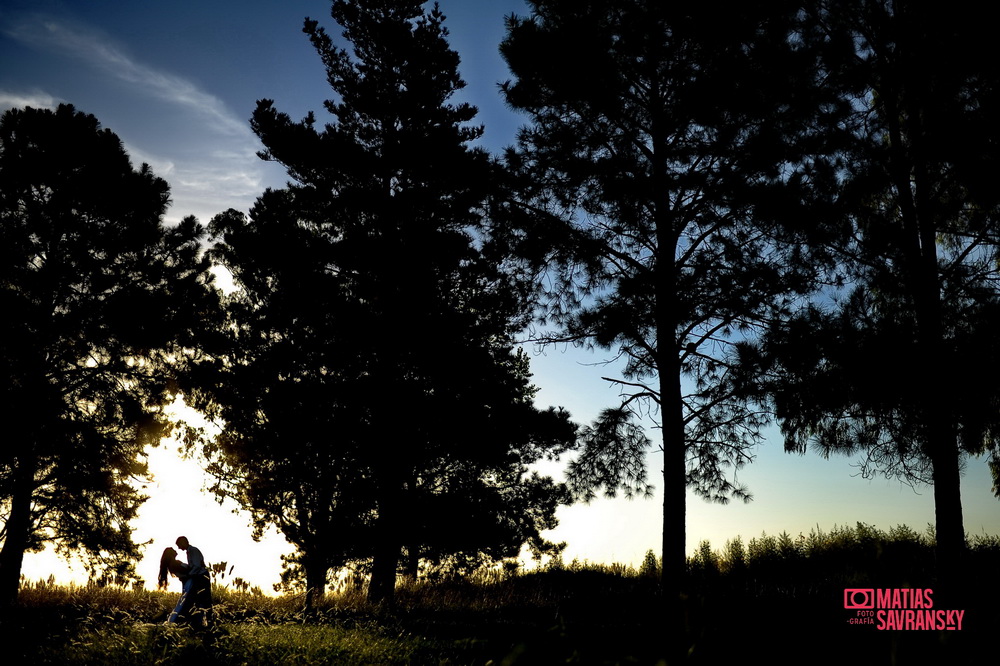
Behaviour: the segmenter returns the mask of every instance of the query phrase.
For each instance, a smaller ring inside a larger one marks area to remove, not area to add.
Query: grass
[[[666,621],[657,592],[658,561],[650,554],[640,568],[556,562],[538,572],[487,571],[468,578],[400,584],[392,612],[367,605],[361,589],[349,584],[338,587],[309,614],[303,612],[303,596],[271,597],[223,587],[215,588],[216,625],[210,633],[164,624],[177,594],[92,585],[64,587],[47,582],[23,584],[17,608],[2,619],[2,664],[79,664],[138,665],[415,664],[489,666],[537,664],[661,664],[664,636],[681,631],[689,638],[692,664],[738,663],[757,653],[773,663],[847,660],[851,663],[970,663],[979,651],[993,648],[992,634],[1000,619],[992,601],[1000,591],[1000,538],[980,537],[970,540],[966,573],[971,585],[960,602],[967,611],[967,624],[962,632],[878,632],[845,624],[843,588],[933,587],[933,534],[916,532],[904,526],[884,532],[862,524],[792,537],[786,534],[732,539],[717,550],[704,542],[689,559],[689,586],[683,628]]]
[[[377,628],[371,631],[324,625],[270,625],[246,623],[225,625],[208,634],[197,634],[184,627],[134,624],[116,628],[106,627],[82,632],[67,645],[48,645],[39,648],[30,663],[115,665],[180,664],[240,664],[248,666],[283,664],[378,664],[411,663],[419,656],[419,641],[388,637]]]

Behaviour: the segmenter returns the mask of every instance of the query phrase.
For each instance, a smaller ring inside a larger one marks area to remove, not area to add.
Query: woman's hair
[[[176,551],[170,547],[166,547],[161,555],[158,579],[158,587],[165,588],[168,582],[168,573],[170,569],[170,563],[176,560]]]

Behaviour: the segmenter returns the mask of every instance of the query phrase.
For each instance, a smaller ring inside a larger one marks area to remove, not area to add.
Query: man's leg
[[[192,592],[193,605],[192,608],[192,617],[193,623],[197,626],[207,626],[211,624],[212,616],[211,584],[209,576],[192,576],[193,583]]]

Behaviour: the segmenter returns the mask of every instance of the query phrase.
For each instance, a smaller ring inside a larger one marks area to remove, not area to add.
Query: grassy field
[[[932,537],[901,527],[885,532],[860,525],[804,535],[761,536],[745,541],[736,537],[718,550],[704,543],[689,560],[690,582],[683,627],[672,626],[665,619],[657,593],[657,562],[650,556],[640,569],[573,562],[527,572],[485,572],[471,578],[400,585],[397,606],[390,611],[368,607],[361,590],[347,585],[333,592],[310,614],[304,613],[301,596],[272,597],[216,586],[215,627],[209,632],[164,624],[177,594],[97,586],[67,587],[41,582],[23,584],[18,606],[2,618],[3,643],[0,664],[210,664],[247,666],[282,664],[437,664],[493,666],[520,664],[663,664],[664,638],[682,631],[691,647],[690,664],[738,664],[749,657],[763,656],[767,663],[940,664],[982,663],[980,655],[996,653],[993,639],[1000,616],[993,599],[1000,589],[1000,540],[991,537],[971,540],[963,589],[947,600],[935,598],[935,608],[964,609],[962,631],[884,631],[849,623],[854,614],[844,609],[844,588],[934,588]]]

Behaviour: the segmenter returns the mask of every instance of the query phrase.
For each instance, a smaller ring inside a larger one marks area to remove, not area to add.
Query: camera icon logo
[[[853,610],[872,609],[875,607],[875,600],[874,589],[848,588],[844,590],[844,608]]]

